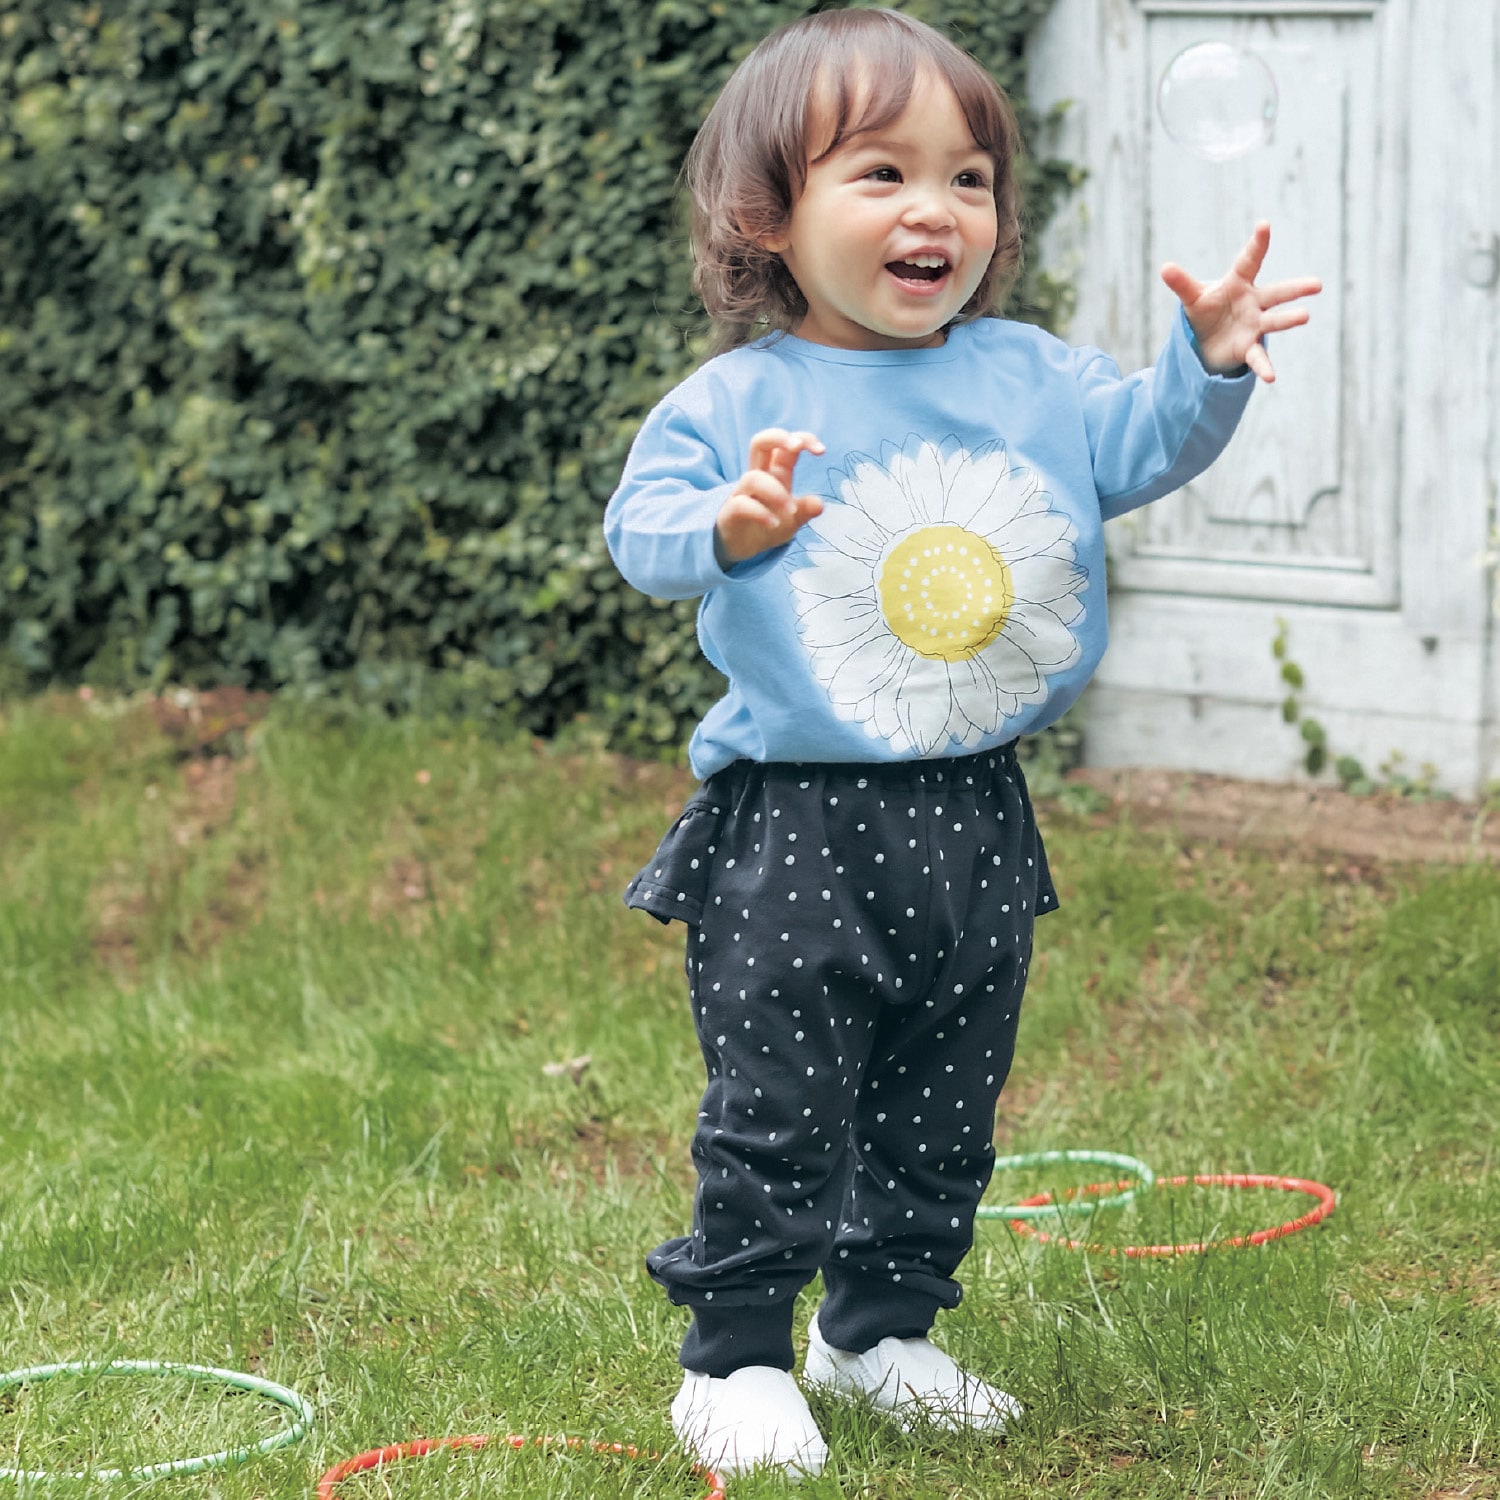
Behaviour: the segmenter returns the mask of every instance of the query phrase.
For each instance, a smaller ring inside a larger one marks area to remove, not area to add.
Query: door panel
[[[1397,432],[1373,413],[1377,370],[1394,368],[1394,320],[1381,317],[1381,285],[1390,286],[1400,242],[1389,243],[1400,186],[1384,105],[1384,7],[1377,2],[1329,14],[1327,5],[1177,4],[1156,0],[1140,7],[1144,34],[1137,80],[1148,213],[1138,262],[1139,294],[1150,310],[1146,338],[1154,351],[1176,309],[1155,282],[1160,263],[1175,258],[1203,279],[1218,275],[1242,246],[1256,216],[1272,221],[1273,243],[1262,280],[1312,272],[1325,281],[1309,327],[1270,342],[1280,381],[1259,388],[1225,456],[1197,481],[1145,512],[1117,540],[1117,581],[1124,587],[1387,606],[1397,601]],[[1227,163],[1204,162],[1168,137],[1154,106],[1156,87],[1172,59],[1186,46],[1219,40],[1252,50],[1269,65],[1280,91],[1273,138],[1268,145]]]

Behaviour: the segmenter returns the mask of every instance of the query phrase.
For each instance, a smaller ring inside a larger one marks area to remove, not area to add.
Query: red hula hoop
[[[418,1439],[372,1450],[341,1461],[322,1476],[315,1491],[315,1500],[338,1500],[334,1492],[341,1481],[353,1474],[411,1458],[422,1457],[443,1449],[482,1448],[492,1441],[507,1444],[513,1448],[558,1446],[637,1459],[657,1460],[660,1455],[645,1453],[631,1445],[598,1441],[590,1442],[574,1437],[528,1437],[516,1435],[493,1439],[486,1434],[429,1439]],[[701,1465],[695,1465],[691,1472],[704,1478],[710,1488],[702,1500],[725,1500],[724,1484],[717,1474]]]
[[[1035,1228],[1029,1220],[1009,1220],[1017,1232],[1060,1247],[1100,1254],[1121,1254],[1132,1257],[1165,1257],[1262,1244],[1292,1234],[1324,1220],[1336,1209],[1336,1193],[1326,1185],[1299,1178],[1254,1174],[1204,1174],[1156,1179],[1156,1188],[1187,1186],[1245,1188],[1269,1188],[1304,1193],[1319,1200],[1309,1212],[1270,1228],[1212,1242],[1142,1246],[1111,1246],[1059,1237]],[[1052,1192],[1046,1191],[1023,1200],[1019,1206],[1043,1206],[1053,1201]],[[1084,1193],[1111,1191],[1110,1184],[1094,1184],[1073,1191]]]

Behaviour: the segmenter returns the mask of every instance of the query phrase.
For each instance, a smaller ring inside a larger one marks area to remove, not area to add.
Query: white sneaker
[[[815,1315],[810,1326],[810,1342],[804,1368],[805,1382],[841,1396],[863,1398],[878,1409],[893,1413],[906,1426],[910,1417],[921,1416],[948,1429],[997,1433],[1022,1415],[1022,1406],[1013,1396],[974,1377],[924,1337],[901,1339],[889,1336],[861,1354],[836,1349],[824,1342]]]
[[[724,1476],[740,1475],[760,1464],[814,1478],[820,1472],[828,1457],[827,1445],[797,1384],[789,1372],[768,1366],[747,1366],[719,1379],[700,1372],[687,1371],[681,1388],[671,1405],[672,1428],[686,1449],[700,1462]]]

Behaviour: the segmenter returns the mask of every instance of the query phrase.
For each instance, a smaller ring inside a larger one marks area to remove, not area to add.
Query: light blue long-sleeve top
[[[780,336],[713,358],[667,395],[645,420],[605,517],[606,542],[621,573],[636,588],[659,599],[702,597],[697,628],[703,650],[729,684],[691,736],[690,761],[700,779],[733,761],[885,761],[951,756],[986,750],[1051,724],[1077,699],[1108,643],[1102,521],[1174,491],[1208,466],[1230,438],[1254,386],[1254,375],[1218,376],[1206,372],[1181,316],[1153,367],[1126,376],[1097,349],[1075,349],[1033,326],[988,317],[957,325],[940,347],[889,351],[845,350]],[[787,544],[724,570],[715,558],[716,516],[746,466],[752,434],[769,427],[813,431],[827,452],[799,457],[794,488],[822,496],[824,509]]]

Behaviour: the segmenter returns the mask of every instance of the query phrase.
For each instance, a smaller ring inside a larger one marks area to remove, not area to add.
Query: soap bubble
[[[1204,42],[1187,47],[1173,58],[1162,75],[1157,92],[1157,106],[1161,121],[1171,139],[1207,161],[1222,162],[1246,154],[1270,140],[1278,102],[1276,82],[1267,64],[1256,53],[1224,42]]]

